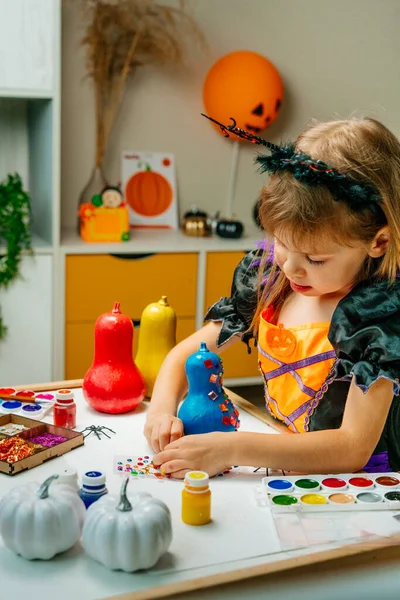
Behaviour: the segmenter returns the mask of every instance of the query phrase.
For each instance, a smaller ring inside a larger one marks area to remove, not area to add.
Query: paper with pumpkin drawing
[[[178,213],[176,187],[176,176],[174,155],[167,153],[124,151],[122,158],[122,185],[125,198],[128,207],[130,224],[134,227],[161,228],[178,229]]]

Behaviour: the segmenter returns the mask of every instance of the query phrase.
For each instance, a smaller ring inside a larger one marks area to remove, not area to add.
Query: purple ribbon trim
[[[307,411],[308,411],[310,405],[313,401],[313,397],[311,399],[305,402],[289,415],[288,418],[289,419],[293,422],[299,417]]]
[[[281,367],[270,372],[265,375],[267,380],[275,378],[290,371],[313,365],[314,364],[336,357],[336,354],[333,350],[322,353],[291,363],[283,363]]]
[[[314,397],[316,391],[310,388],[304,384],[299,374],[293,370],[289,370],[289,374],[295,378],[301,390],[309,396]],[[261,354],[273,362],[281,366],[286,364],[271,356],[263,350],[258,343],[258,349]],[[264,373],[264,378],[267,383],[266,375]]]
[[[372,455],[367,463],[361,470],[370,473],[392,472],[389,462],[388,451],[383,451],[385,452],[377,453]]]

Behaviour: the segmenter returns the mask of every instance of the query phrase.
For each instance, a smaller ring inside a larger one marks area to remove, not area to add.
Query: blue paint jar
[[[96,501],[102,496],[108,493],[108,490],[106,486],[106,478],[104,474],[100,472],[96,471],[89,471],[84,474],[82,478],[82,486],[79,491],[79,495],[87,508]]]

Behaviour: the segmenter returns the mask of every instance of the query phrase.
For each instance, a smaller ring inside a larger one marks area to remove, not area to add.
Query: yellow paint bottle
[[[184,480],[185,486],[182,492],[182,518],[183,522],[189,525],[203,525],[209,522],[211,518],[211,492],[209,488],[209,477],[207,473],[200,471],[192,471],[187,473]]]

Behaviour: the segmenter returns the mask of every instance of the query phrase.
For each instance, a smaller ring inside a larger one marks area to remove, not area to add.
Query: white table
[[[325,547],[303,548],[289,552],[282,552],[272,516],[266,508],[256,506],[255,489],[263,474],[254,474],[252,468],[242,468],[225,476],[211,479],[212,499],[212,523],[202,527],[193,528],[182,523],[180,515],[182,482],[169,480],[160,481],[150,477],[134,479],[131,475],[128,493],[134,493],[135,489],[148,491],[166,502],[172,513],[174,539],[169,552],[154,569],[147,572],[130,574],[110,571],[85,555],[80,545],[50,561],[27,561],[13,554],[0,543],[0,598],[39,600],[55,597],[59,600],[69,600],[74,597],[91,600],[127,594],[124,598],[143,598],[162,597],[183,585],[189,589],[200,588],[200,583],[185,585],[190,579],[215,577],[236,576],[239,569],[252,568],[254,574],[259,574],[270,566],[292,561],[292,565],[309,562],[309,555]],[[117,494],[124,477],[115,472],[116,457],[121,455],[134,457],[151,453],[142,433],[147,404],[140,405],[134,413],[116,416],[97,413],[88,407],[80,390],[76,389],[78,431],[91,424],[108,426],[116,432],[110,439],[104,437],[100,440],[93,434],[86,438],[85,445],[35,468],[12,477],[0,474],[0,496],[13,487],[31,481],[41,482],[50,475],[71,467],[76,468],[80,477],[87,470],[99,470],[106,473],[109,494]],[[272,428],[242,410],[241,419],[243,430],[276,434]],[[247,598],[251,587],[257,594],[257,580],[247,580],[230,586],[231,591],[227,597],[233,598],[232,589],[246,589]],[[320,560],[342,553],[343,547],[330,545],[319,556]],[[216,588],[223,598],[225,588]],[[164,585],[164,595],[156,589]]]

